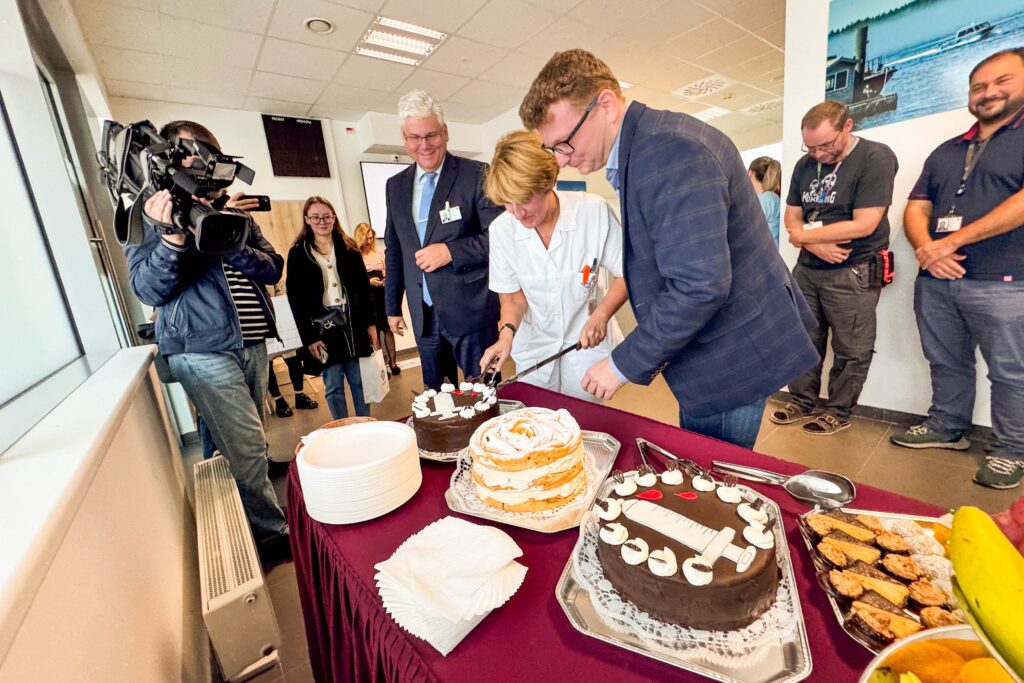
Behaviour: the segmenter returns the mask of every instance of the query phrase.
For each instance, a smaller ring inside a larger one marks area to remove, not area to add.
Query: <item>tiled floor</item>
[[[804,435],[798,426],[776,426],[764,418],[755,450],[810,467],[839,472],[861,483],[883,488],[945,507],[972,504],[991,512],[1006,508],[1022,491],[996,491],[982,488],[971,483],[971,476],[984,455],[978,443],[966,452],[903,449],[890,445],[889,436],[905,429],[904,425],[857,418],[849,429],[828,437]],[[253,679],[261,683],[298,683],[312,680],[293,568],[290,563],[273,568],[267,577],[282,633],[281,665]],[[323,400],[323,385],[315,378],[313,395],[322,405],[317,411],[298,411],[290,418],[268,417],[267,431],[271,458],[282,461],[292,458],[298,438],[331,419]],[[660,377],[651,387],[626,385],[608,405],[673,424],[678,423],[676,402]],[[396,419],[408,414],[412,392],[422,389],[419,366],[412,366],[393,379],[390,394],[383,403],[373,406],[373,415],[380,419]],[[273,479],[280,499],[284,500],[285,477],[279,472]],[[279,374],[286,397],[291,400],[286,374]]]

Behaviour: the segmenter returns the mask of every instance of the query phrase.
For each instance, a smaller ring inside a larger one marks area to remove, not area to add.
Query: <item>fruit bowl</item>
[[[970,625],[962,624],[925,630],[895,642],[883,650],[872,660],[859,679],[859,683],[925,683],[962,681],[962,683],[1012,683],[1015,679],[993,658]],[[916,659],[920,665],[919,669],[911,668],[917,679],[905,677],[901,680],[899,673],[910,660],[912,650],[917,650]],[[886,672],[886,663],[890,664],[898,673]]]

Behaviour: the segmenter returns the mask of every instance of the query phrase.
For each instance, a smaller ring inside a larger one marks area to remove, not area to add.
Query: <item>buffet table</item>
[[[585,636],[573,629],[554,596],[555,586],[579,534],[575,529],[550,535],[502,525],[524,552],[519,561],[529,568],[524,584],[508,603],[494,611],[446,657],[397,626],[383,608],[374,583],[375,564],[389,557],[405,539],[437,519],[452,514],[443,500],[454,465],[423,461],[423,485],[413,498],[397,511],[373,521],[347,526],[321,524],[307,516],[295,466],[289,472],[287,517],[290,525],[296,572],[314,678],[319,682],[438,681],[616,681],[707,680],[702,677]],[[519,383],[502,389],[502,398],[519,400],[530,406],[569,409],[584,430],[608,432],[623,444],[615,467],[628,471],[640,464],[634,438],[642,437],[709,468],[713,458],[788,473],[798,473],[805,468],[651,420]],[[872,656],[843,631],[832,614],[796,526],[795,517],[809,509],[776,487],[751,485],[778,502],[789,542],[813,658],[811,680],[836,682],[855,681]],[[859,486],[854,507],[904,513],[938,516],[943,511],[933,506],[867,486]]]

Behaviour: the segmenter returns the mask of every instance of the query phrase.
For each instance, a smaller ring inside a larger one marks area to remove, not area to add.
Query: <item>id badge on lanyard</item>
[[[936,224],[936,233],[943,234],[959,231],[963,224],[963,216],[956,211],[957,200],[965,194],[968,180],[985,150],[989,140],[979,141],[972,141],[967,151],[961,181],[955,193],[955,198],[947,214],[938,218]]]

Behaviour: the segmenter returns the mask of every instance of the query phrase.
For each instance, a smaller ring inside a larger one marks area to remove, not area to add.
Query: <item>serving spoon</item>
[[[810,469],[798,474],[791,476],[752,467],[718,461],[712,461],[712,471],[731,474],[743,480],[782,486],[794,499],[828,509],[837,508],[852,502],[856,495],[856,485],[845,476],[832,472]]]

